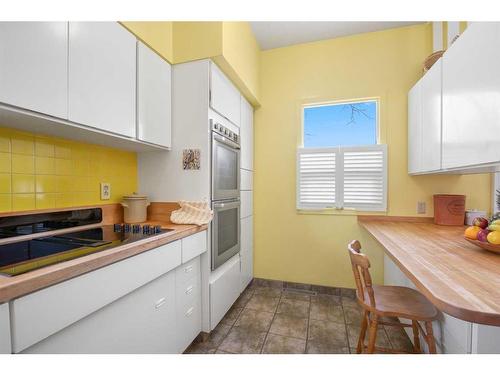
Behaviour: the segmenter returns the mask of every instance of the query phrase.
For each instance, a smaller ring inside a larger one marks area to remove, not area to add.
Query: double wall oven
[[[211,120],[212,137],[211,140],[212,145],[211,166],[211,176],[212,180],[211,189],[212,206],[214,213],[214,218],[212,224],[212,252],[211,269],[214,270],[240,251],[240,201],[239,197],[240,191],[240,147],[239,136],[217,121]]]

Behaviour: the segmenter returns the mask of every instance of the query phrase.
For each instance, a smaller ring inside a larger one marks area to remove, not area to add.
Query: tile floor
[[[324,353],[340,353],[344,354],[355,353],[361,320],[361,310],[354,298],[323,294],[311,295],[303,292],[285,291],[278,287],[256,285],[252,284],[242,294],[211,334],[206,342],[195,342],[186,350],[186,354],[221,354],[228,353],[255,354],[260,353],[289,354],[309,353],[313,354]],[[406,350],[411,350],[411,342],[404,331],[397,327],[381,327],[378,333],[376,346]]]

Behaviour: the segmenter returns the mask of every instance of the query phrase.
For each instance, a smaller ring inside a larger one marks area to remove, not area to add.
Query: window
[[[326,105],[305,106],[303,111],[304,146],[298,149],[297,158],[297,209],[349,208],[368,211],[386,211],[387,174],[386,145],[377,144],[378,122],[378,102],[374,100],[365,101],[334,103]]]

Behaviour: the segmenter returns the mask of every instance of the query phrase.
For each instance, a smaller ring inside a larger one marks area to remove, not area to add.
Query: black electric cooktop
[[[46,218],[51,214],[44,214],[43,221],[36,221],[41,218],[36,215],[28,215],[31,219],[19,216],[10,222],[4,217],[0,223],[0,274],[14,276],[47,266],[105,250],[170,231],[157,226],[134,224],[118,224],[101,226],[89,229],[78,229],[78,226],[93,224],[98,217],[101,222],[101,212],[81,213],[80,219],[75,219],[78,215],[63,215],[63,220],[59,221],[55,218]],[[47,236],[40,237],[23,240],[21,236],[28,234],[34,234],[47,232]],[[76,230],[61,234],[51,234],[52,230],[74,228]],[[12,242],[1,244],[5,238],[15,238]],[[90,210],[76,210],[67,212],[86,211]],[[60,213],[56,213],[61,219]]]

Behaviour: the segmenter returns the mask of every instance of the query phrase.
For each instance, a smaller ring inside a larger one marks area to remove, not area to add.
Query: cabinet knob
[[[192,271],[193,270],[193,266],[192,265],[188,265],[190,266],[185,267],[185,273],[188,273]]]
[[[187,286],[185,293],[186,295],[190,294],[193,290],[193,286],[189,286],[188,288]]]
[[[192,307],[187,310],[185,315],[188,316],[192,315],[193,311],[194,311],[194,307]]]

